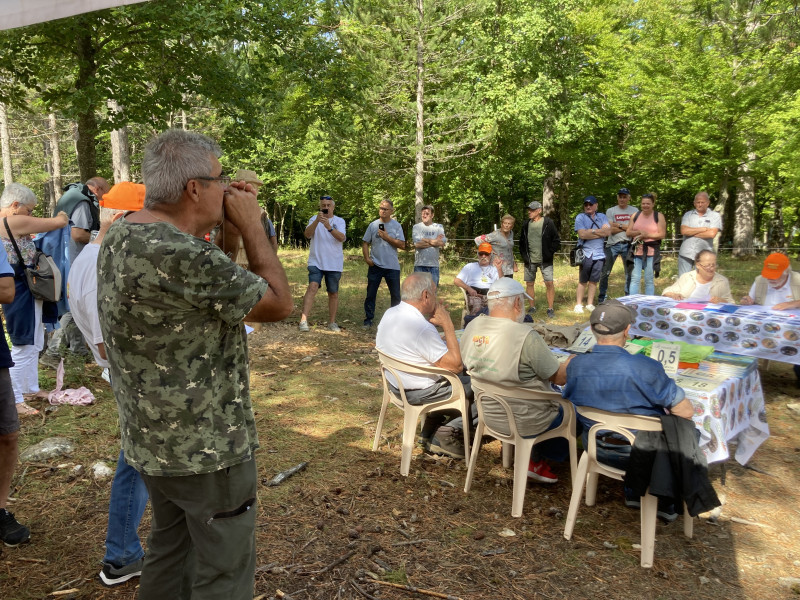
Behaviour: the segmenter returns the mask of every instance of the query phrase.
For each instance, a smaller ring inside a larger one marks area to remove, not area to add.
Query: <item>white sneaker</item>
[[[339,326],[334,322],[328,324],[328,329],[334,332],[340,332],[341,330]]]
[[[299,331],[304,332],[308,332],[310,329],[308,323],[304,320],[305,321],[300,321],[299,326]]]
[[[596,307],[592,304],[589,304],[585,306],[586,310],[590,312],[594,311]]]
[[[582,304],[576,304],[574,308],[574,313],[579,314],[583,314],[584,310],[584,308]]]

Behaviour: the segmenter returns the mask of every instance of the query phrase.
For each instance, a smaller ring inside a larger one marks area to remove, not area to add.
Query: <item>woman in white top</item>
[[[695,269],[680,276],[676,282],[664,290],[662,295],[676,300],[719,303],[735,304],[728,279],[722,275],[716,272],[717,264],[717,255],[711,250],[701,250],[695,258]]]
[[[629,290],[631,295],[639,294],[642,272],[643,268],[645,282],[644,291],[645,295],[654,295],[654,265],[661,241],[666,236],[666,221],[663,215],[654,210],[656,195],[651,192],[642,196],[640,212],[631,218],[627,231],[627,236],[631,238],[634,250],[634,263]]]

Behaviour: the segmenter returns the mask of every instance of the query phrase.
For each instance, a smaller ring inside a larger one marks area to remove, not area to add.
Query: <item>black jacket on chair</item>
[[[625,486],[631,489],[636,496],[643,496],[648,490],[651,495],[682,500],[686,503],[689,513],[693,517],[713,509],[721,504],[708,477],[707,461],[698,444],[697,431],[692,421],[672,415],[659,416],[662,427],[662,432],[638,432],[631,450],[629,465],[624,478]]]

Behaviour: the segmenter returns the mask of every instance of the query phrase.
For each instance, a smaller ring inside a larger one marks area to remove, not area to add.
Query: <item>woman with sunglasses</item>
[[[642,196],[639,212],[632,217],[627,230],[627,235],[632,241],[631,250],[633,254],[634,263],[629,290],[631,295],[639,294],[643,268],[645,281],[644,290],[645,295],[655,295],[654,278],[655,271],[654,266],[660,259],[659,250],[661,241],[666,235],[666,221],[663,215],[654,210],[656,195],[651,192]]]

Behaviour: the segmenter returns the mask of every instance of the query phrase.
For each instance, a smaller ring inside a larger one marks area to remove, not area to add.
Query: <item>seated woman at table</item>
[[[663,291],[661,295],[677,300],[731,304],[735,304],[731,291],[729,281],[726,277],[716,272],[717,264],[717,256],[712,250],[701,250],[695,258],[695,269],[680,276],[676,282]]]

